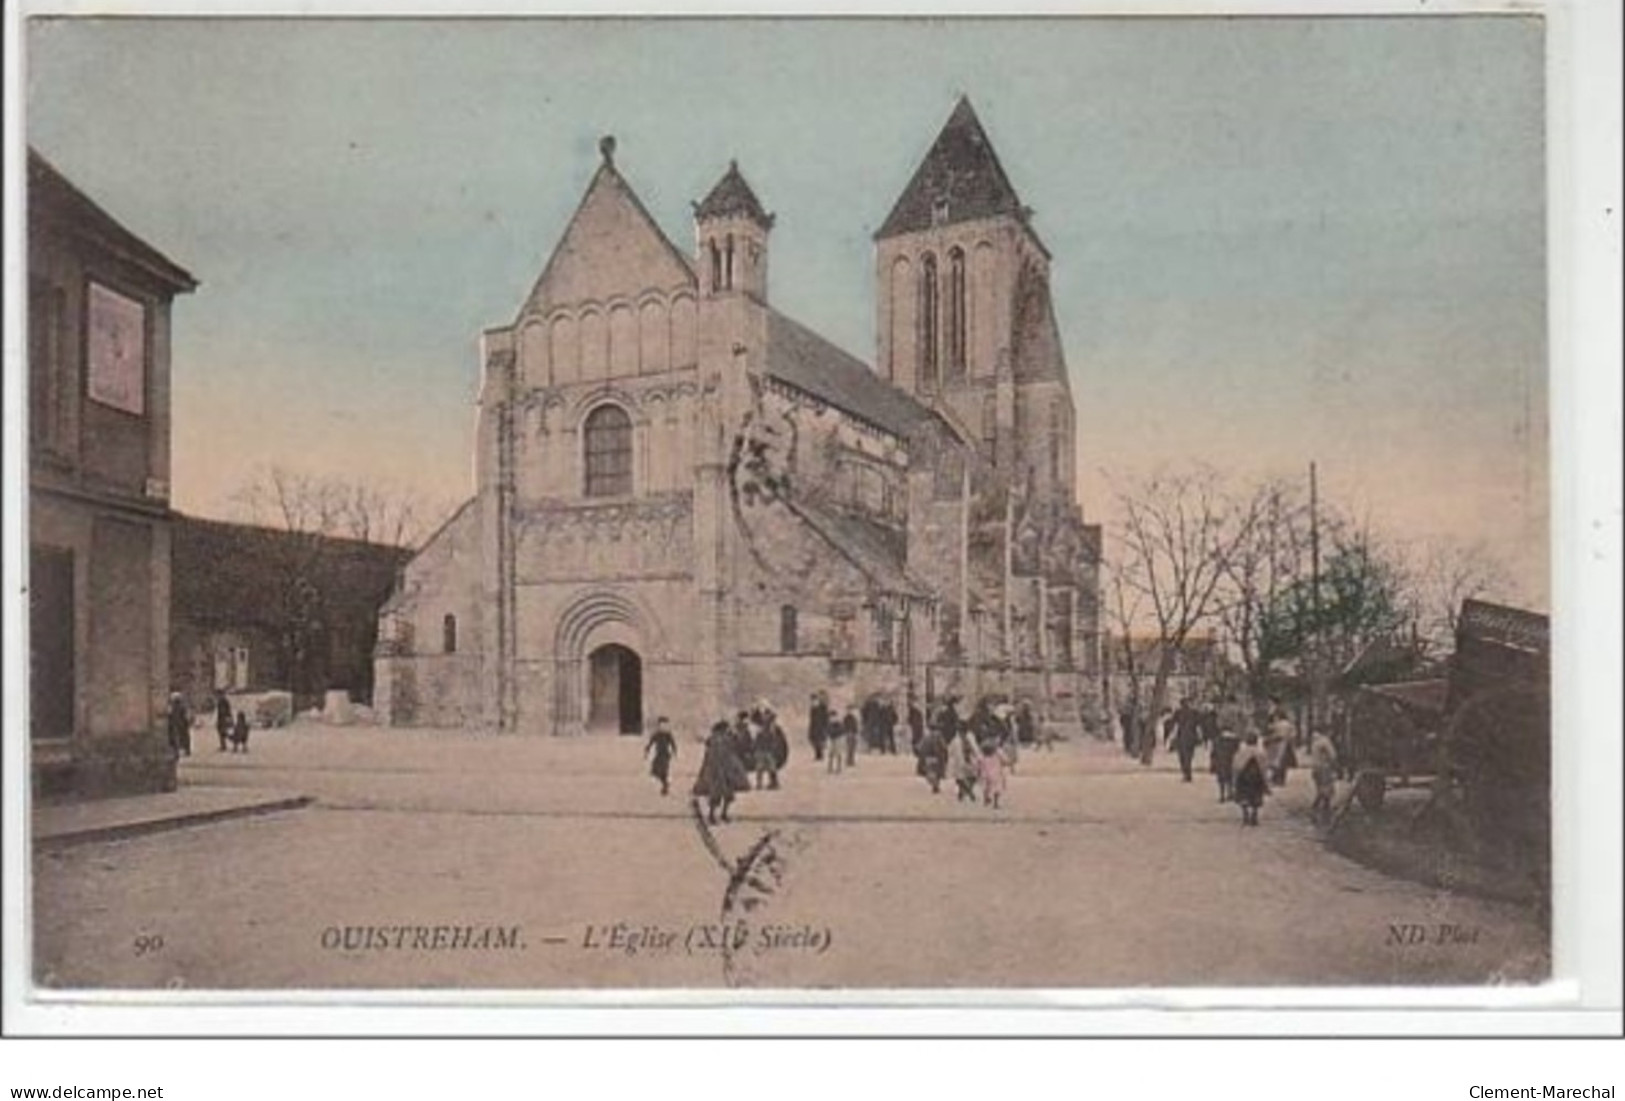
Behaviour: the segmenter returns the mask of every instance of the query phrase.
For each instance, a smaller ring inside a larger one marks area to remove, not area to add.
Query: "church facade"
[[[1075,722],[1094,708],[1100,683],[1099,528],[1085,522],[1076,487],[1076,411],[1049,288],[1050,259],[970,103],[962,98],[876,235],[877,341],[874,363],[865,363],[784,314],[769,298],[770,242],[775,223],[735,164],[694,208],[692,252],[678,248],[652,219],[617,166],[613,139],[545,268],[511,324],[484,333],[474,496],[415,554],[381,614],[375,670],[375,709],[392,725],[475,726],[539,735],[642,731],[660,713],[690,731],[763,697],[794,717],[815,689],[854,704],[877,692],[926,702],[948,693],[1028,698],[1054,721]]]

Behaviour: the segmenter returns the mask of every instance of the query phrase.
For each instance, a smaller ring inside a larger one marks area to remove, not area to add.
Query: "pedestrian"
[[[993,716],[995,739],[1002,766],[1010,772],[1015,772],[1019,761],[1019,749],[1020,741],[1014,725],[1014,712],[1008,703],[1001,703],[993,708]]]
[[[864,700],[858,712],[862,741],[865,753],[874,753],[880,749],[879,714],[879,704],[876,696]]]
[[[1201,738],[1201,716],[1187,696],[1181,700],[1179,709],[1173,713],[1165,734],[1165,749],[1171,743],[1177,754],[1183,782],[1189,783],[1193,781],[1192,768],[1196,748]]]
[[[1136,709],[1132,702],[1124,704],[1119,713],[1124,752],[1131,756],[1135,754],[1137,745],[1137,732]]]
[[[1210,751],[1210,767],[1218,784],[1219,802],[1230,801],[1234,796],[1234,763],[1247,730],[1244,709],[1237,705],[1233,697],[1229,697],[1223,707],[1215,709],[1213,723],[1218,729]]]
[[[657,718],[655,728],[646,745],[644,756],[651,759],[650,772],[660,784],[660,793],[663,797],[669,794],[669,775],[671,763],[677,752],[676,742],[670,730],[667,717],[661,716]]]
[[[999,809],[1005,788],[1005,761],[1004,754],[997,746],[988,751],[984,749],[978,763],[979,778],[981,783],[984,805],[989,805],[995,810]]]
[[[1269,764],[1269,780],[1272,786],[1284,785],[1290,768],[1295,761],[1292,748],[1295,732],[1292,722],[1283,709],[1278,706],[1272,709],[1265,726],[1264,747]]]
[[[1254,826],[1258,825],[1258,813],[1269,790],[1267,778],[1267,754],[1259,744],[1259,737],[1256,731],[1249,731],[1235,759],[1234,799],[1242,809],[1244,825]]]
[[[907,703],[907,722],[909,727],[911,750],[917,752],[926,732],[926,723],[925,714],[919,705],[911,689]]]
[[[219,752],[227,751],[233,728],[233,715],[230,702],[225,691],[217,691],[215,708],[217,733],[219,738]]]
[[[841,725],[844,742],[844,749],[845,765],[849,767],[855,766],[859,734],[859,718],[856,708],[848,703]]]
[[[779,772],[787,762],[788,748],[787,740],[771,708],[764,705],[760,710],[757,720],[758,730],[754,745],[755,786],[758,790],[762,789],[765,776],[769,790],[780,788]]]
[[[1317,730],[1312,734],[1309,750],[1311,774],[1316,794],[1311,810],[1312,819],[1323,826],[1330,818],[1337,777],[1338,755],[1333,741],[1322,731]]]
[[[899,717],[897,709],[890,696],[886,696],[880,702],[877,714],[881,746],[888,755],[897,755],[896,729]]]
[[[1035,720],[1029,701],[1024,699],[1018,704],[1015,714],[1015,725],[1017,741],[1022,744],[1033,745],[1038,745],[1038,736]]]
[[[705,743],[702,761],[691,792],[696,801],[703,798],[708,807],[707,822],[717,824],[719,815],[722,822],[730,822],[729,811],[736,795],[749,789],[750,781],[738,753],[736,738],[727,720],[720,720],[713,725]]]
[[[933,794],[939,793],[941,783],[946,774],[949,754],[947,744],[937,730],[933,729],[924,733],[915,747],[918,774],[926,780]]]
[[[169,742],[173,753],[177,756],[191,756],[191,717],[181,693],[171,692],[167,717],[167,726]]]
[[[810,699],[808,722],[808,738],[813,750],[816,762],[824,759],[825,747],[829,738],[830,712],[827,701],[821,692],[814,692]]]
[[[243,709],[237,712],[231,736],[232,748],[234,752],[247,753],[250,728],[249,721]]]
[[[972,737],[968,727],[962,727],[952,746],[951,755],[951,767],[956,786],[956,802],[976,800],[976,786],[980,778],[980,751]]]

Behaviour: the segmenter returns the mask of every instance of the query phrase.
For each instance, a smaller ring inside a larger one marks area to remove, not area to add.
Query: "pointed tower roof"
[[[766,211],[739,170],[736,161],[730,160],[728,170],[702,201],[694,204],[694,216],[696,220],[734,216],[745,216],[766,230],[772,228],[774,217]]]
[[[932,226],[1005,215],[1025,220],[1026,212],[1008,178],[967,96],[961,96],[948,120],[876,235],[878,239],[931,228]]]

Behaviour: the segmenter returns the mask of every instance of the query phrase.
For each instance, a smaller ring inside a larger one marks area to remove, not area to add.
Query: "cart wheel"
[[[1379,811],[1383,805],[1386,788],[1386,778],[1382,772],[1369,770],[1360,773],[1355,782],[1355,797],[1363,809],[1371,813]]]

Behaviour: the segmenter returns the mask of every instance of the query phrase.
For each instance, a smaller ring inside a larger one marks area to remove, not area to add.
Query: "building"
[[[1107,672],[1107,696],[1117,708],[1136,700],[1149,705],[1156,675],[1162,660],[1163,645],[1159,634],[1112,634],[1107,641],[1103,664]],[[1206,699],[1227,685],[1232,673],[1219,640],[1210,632],[1193,632],[1171,653],[1165,699],[1167,706],[1176,707],[1181,699]]]
[[[194,709],[207,706],[215,690],[234,692],[288,691],[300,709],[319,705],[328,690],[345,690],[355,702],[371,703],[378,615],[411,551],[403,548],[326,535],[176,516],[173,524],[170,659],[174,689],[186,695]]]
[[[175,785],[175,765],[161,729],[169,679],[170,513],[170,317],[173,298],[198,286],[192,276],[115,220],[32,150],[28,157],[30,734],[34,788],[41,795],[96,795],[167,790]]]
[[[769,297],[770,242],[776,223],[734,163],[693,210],[693,249],[679,249],[650,217],[617,164],[613,138],[562,237],[512,323],[484,333],[474,497],[415,556],[381,618],[376,707],[394,724],[478,725],[537,734],[640,730],[659,711],[689,730],[762,696],[794,715],[817,688],[841,702],[874,694],[1015,693],[1042,702],[1056,719],[1074,720],[1098,691],[1098,527],[1085,523],[1076,490],[1076,415],[1049,287],[1050,257],[968,100],[961,99],[876,234],[878,349],[869,365],[784,314]]]

